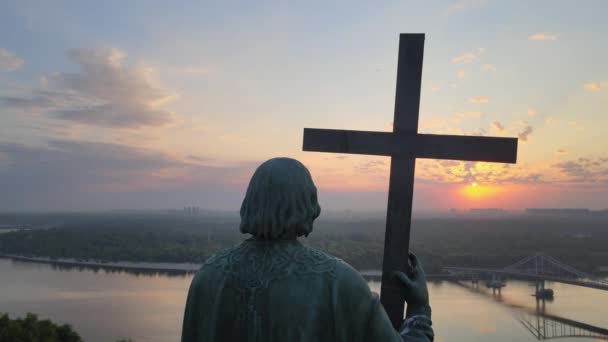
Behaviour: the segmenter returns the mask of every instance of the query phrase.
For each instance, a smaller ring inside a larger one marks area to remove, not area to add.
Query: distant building
[[[183,210],[184,214],[189,215],[196,215],[200,214],[200,207],[196,206],[185,206]]]
[[[606,210],[591,211],[591,215],[594,217],[600,217],[605,218],[603,217],[608,217],[608,209]]]
[[[493,217],[500,216],[504,216],[508,214],[504,209],[500,208],[471,208],[469,211],[470,214],[474,216]]]
[[[586,208],[526,208],[526,214],[538,216],[558,216],[562,217],[567,216],[590,216],[590,210]]]
[[[505,210],[501,208],[471,208],[470,211],[471,213],[488,214],[504,214],[505,212]]]

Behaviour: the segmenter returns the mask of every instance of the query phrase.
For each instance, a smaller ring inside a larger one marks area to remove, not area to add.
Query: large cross
[[[424,42],[424,34],[400,34],[396,92],[393,126],[393,132],[358,131],[304,128],[303,143],[303,150],[310,151],[389,156],[391,160],[381,290],[381,301],[391,321],[396,328],[402,323],[404,311],[404,299],[402,285],[391,275],[396,269],[407,273],[415,164],[415,158],[449,159],[459,160],[516,163],[518,138],[418,134],[418,124]]]

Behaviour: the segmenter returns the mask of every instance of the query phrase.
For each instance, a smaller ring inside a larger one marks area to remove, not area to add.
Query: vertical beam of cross
[[[403,320],[404,298],[402,286],[392,274],[396,270],[408,273],[408,253],[410,234],[415,166],[415,158],[427,158],[515,163],[517,154],[517,138],[507,138],[421,134],[417,134],[419,111],[424,40],[424,34],[401,34],[400,36],[393,132],[376,132],[304,128],[303,150],[308,151],[328,152],[390,156],[391,158],[383,266],[382,270],[381,301],[394,327],[398,328]]]
[[[403,285],[399,284],[392,274],[395,270],[406,272],[409,249],[411,222],[415,165],[415,157],[411,155],[391,155],[387,214],[384,246],[383,269],[381,285],[381,301],[395,328],[400,325],[403,317],[404,305]],[[424,34],[413,34],[408,36],[401,35],[399,45],[396,92],[393,125],[393,131],[396,136],[403,135],[416,135],[418,128],[419,109],[424,43]]]

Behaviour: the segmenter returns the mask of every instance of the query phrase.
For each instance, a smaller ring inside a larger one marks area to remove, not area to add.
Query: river
[[[18,261],[0,258],[0,312],[8,312],[12,317],[21,316],[30,311],[58,322],[71,324],[87,342],[113,342],[120,338],[130,337],[139,342],[179,341],[182,316],[187,290],[193,275],[138,274],[81,268],[60,268],[49,264]],[[527,282],[509,281],[500,296],[483,287],[475,289],[468,283],[458,284],[444,281],[430,283],[429,288],[437,342],[452,341],[536,341],[531,331],[545,323],[543,332],[547,334],[583,334],[567,327],[562,323],[574,321],[595,327],[608,328],[608,291],[596,290],[555,283],[546,284],[555,290],[555,299],[545,304],[544,316],[535,315],[536,301],[531,295],[533,289]],[[369,282],[372,290],[379,292],[379,282]],[[579,338],[562,338],[561,341],[575,341]]]

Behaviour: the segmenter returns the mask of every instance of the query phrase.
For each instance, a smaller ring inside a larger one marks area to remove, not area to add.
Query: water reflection
[[[540,312],[523,313],[519,319],[523,326],[530,331],[537,340],[544,340],[568,337],[575,338],[592,338],[598,340],[604,340],[608,341],[608,330],[573,320]]]
[[[0,259],[0,311],[7,312],[13,317],[22,316],[27,312],[38,312],[41,317],[72,325],[89,342],[106,342],[128,337],[136,341],[158,342],[179,341],[184,306],[192,275],[187,273],[165,275],[165,272],[136,271],[117,268],[51,266],[47,264]],[[495,342],[536,341],[538,334],[533,335],[521,322],[523,318],[536,320],[533,291],[526,283],[514,281],[494,296],[484,289],[471,290],[467,285],[444,281],[430,281],[429,288],[433,309],[433,318],[437,342],[491,341]],[[553,284],[557,294],[554,303],[547,302],[544,317],[548,320],[551,315],[598,327],[608,327],[608,309],[601,304],[607,303],[608,292],[565,285]],[[370,287],[377,292],[381,289],[379,282],[370,281]],[[550,323],[543,321],[547,333],[542,336],[549,336]],[[578,339],[565,337],[562,341],[575,341]]]
[[[491,293],[481,290],[478,285],[468,286],[461,282],[453,282],[458,285],[468,290],[473,293],[483,296],[512,309],[514,317],[538,340],[545,340],[561,338],[589,338],[608,341],[608,329],[603,328],[579,321],[548,313],[546,307],[546,302],[550,302],[554,299],[535,299],[536,305],[535,309],[531,309],[523,305],[505,299],[502,295],[501,291],[494,291]]]
[[[195,271],[158,269],[137,269],[129,267],[111,266],[113,267],[103,266],[81,265],[48,264],[53,270],[62,272],[81,271],[93,271],[95,274],[100,272],[112,274],[125,274],[134,275],[138,277],[156,277],[161,276],[181,278],[189,277],[195,273]],[[18,264],[21,261],[17,261]]]

